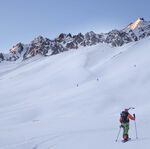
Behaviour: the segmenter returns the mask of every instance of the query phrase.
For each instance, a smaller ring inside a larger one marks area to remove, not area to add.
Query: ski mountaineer
[[[119,126],[123,128],[123,137],[124,141],[128,141],[129,137],[128,137],[129,123],[129,119],[134,120],[135,120],[135,114],[133,114],[133,117],[128,111],[128,109],[124,109],[126,110],[122,111],[120,119],[121,126]]]

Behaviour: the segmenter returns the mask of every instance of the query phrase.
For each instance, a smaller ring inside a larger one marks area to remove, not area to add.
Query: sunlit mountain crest
[[[144,19],[142,18],[138,18],[136,21],[130,24],[129,24],[127,28],[134,30],[135,29],[140,27],[140,22],[144,22]]]

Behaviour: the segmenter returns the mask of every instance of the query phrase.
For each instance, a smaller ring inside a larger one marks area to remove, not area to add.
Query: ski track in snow
[[[149,106],[150,104],[149,99],[150,79],[149,81],[150,71],[150,61],[149,57],[150,53],[150,38],[146,38],[146,39],[133,43],[128,44],[122,47],[112,48],[104,44],[83,48],[77,50],[73,50],[49,57],[43,57],[37,56],[33,58],[22,62],[0,63],[0,130],[1,134],[0,139],[0,149],[85,149],[97,149],[102,148],[107,149],[111,148],[120,149],[131,148],[142,149],[140,148],[148,149],[150,144],[149,130],[150,120],[149,115],[150,111]],[[119,130],[119,121],[120,111],[127,107],[134,107],[137,109],[130,111],[132,115],[136,111],[136,120],[139,140],[135,140],[135,128],[133,120],[130,123],[130,127],[129,134],[132,140],[123,144],[121,141],[122,137],[122,130],[118,142],[115,142],[116,137]]]

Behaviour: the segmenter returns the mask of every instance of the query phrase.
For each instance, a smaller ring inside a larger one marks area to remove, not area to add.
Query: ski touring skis
[[[123,143],[125,143],[132,140],[130,139],[132,138],[128,138],[128,140],[122,140]]]

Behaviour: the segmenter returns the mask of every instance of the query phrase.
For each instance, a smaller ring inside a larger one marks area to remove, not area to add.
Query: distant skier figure
[[[126,110],[122,111],[120,119],[121,126],[123,129],[123,137],[124,141],[128,141],[129,137],[128,137],[129,123],[129,119],[134,120],[135,120],[135,114],[133,114],[133,117],[128,111],[128,109],[124,109]]]

